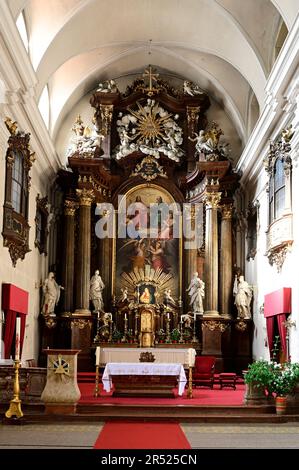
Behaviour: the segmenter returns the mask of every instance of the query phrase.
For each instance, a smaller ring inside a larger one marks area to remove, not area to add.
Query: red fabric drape
[[[11,350],[12,342],[15,330],[16,316],[16,312],[11,310],[7,310],[6,312],[5,319],[5,330],[4,339],[5,355],[5,359],[9,359],[9,358],[11,354]]]
[[[272,358],[273,352],[274,334],[274,316],[272,316],[266,318],[266,322],[268,341],[268,345],[270,353],[270,357]]]
[[[286,360],[288,360],[287,355],[287,349],[286,332],[286,328],[283,324],[286,320],[286,316],[285,314],[281,314],[276,316],[277,319],[278,327],[280,338],[282,350],[285,356]]]

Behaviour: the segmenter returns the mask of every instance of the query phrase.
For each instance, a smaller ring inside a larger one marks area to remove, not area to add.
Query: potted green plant
[[[286,410],[287,399],[287,395],[291,394],[295,388],[299,380],[299,363],[286,363],[280,364],[272,361],[269,365],[269,369],[268,390],[276,394],[275,402],[276,406],[276,414],[284,414]]]
[[[166,334],[163,328],[160,328],[158,332],[159,343],[163,343],[165,342],[165,338]]]
[[[115,329],[113,332],[112,337],[113,342],[115,342],[119,343],[121,340],[123,335],[122,334],[119,330]]]
[[[245,399],[245,403],[250,405],[263,404],[266,402],[266,395],[265,390],[269,390],[269,384],[271,377],[271,371],[268,362],[262,359],[252,363],[248,366],[248,370],[244,372],[244,381],[246,385]]]
[[[172,341],[172,342],[177,343],[179,341],[180,337],[180,331],[176,328],[174,328],[171,332],[170,336]]]

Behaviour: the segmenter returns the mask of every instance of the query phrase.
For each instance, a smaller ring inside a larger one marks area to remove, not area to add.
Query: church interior
[[[0,206],[1,235],[0,250],[0,410],[4,428],[12,419],[55,423],[63,418],[74,423],[84,418],[105,423],[95,448],[111,446],[109,418],[152,420],[159,418],[170,425],[172,419],[197,423],[231,423],[236,412],[244,423],[283,423],[299,421],[299,304],[296,263],[299,258],[299,169],[299,6],[297,0],[189,0],[182,2],[166,0],[4,0],[0,1],[0,109],[1,175]],[[255,364],[270,368],[276,360],[281,371],[294,371],[297,378],[290,391],[283,393],[269,386],[265,395],[253,388],[250,379]],[[188,426],[176,434],[178,448],[198,447]],[[283,412],[273,400],[289,395]]]

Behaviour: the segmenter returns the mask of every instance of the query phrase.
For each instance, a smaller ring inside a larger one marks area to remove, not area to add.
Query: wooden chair
[[[214,378],[215,366],[216,358],[211,356],[197,356],[195,359],[195,363],[192,381],[194,386],[207,386],[213,389],[214,382]]]

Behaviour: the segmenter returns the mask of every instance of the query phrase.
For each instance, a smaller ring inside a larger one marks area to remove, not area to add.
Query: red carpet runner
[[[191,447],[183,431],[178,423],[142,422],[131,422],[113,421],[105,424],[97,440],[94,445],[94,449],[190,449]]]
[[[226,388],[222,390],[219,390],[219,385],[212,390],[205,388],[193,388],[193,399],[188,399],[186,390],[183,397],[178,397],[176,392],[176,398],[136,398],[112,397],[112,392],[108,393],[104,392],[100,384],[100,395],[97,399],[93,396],[95,387],[94,383],[79,383],[81,394],[80,404],[119,404],[160,405],[177,405],[192,406],[196,405],[203,406],[241,406],[243,405],[245,385],[237,385],[237,390]]]

